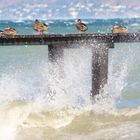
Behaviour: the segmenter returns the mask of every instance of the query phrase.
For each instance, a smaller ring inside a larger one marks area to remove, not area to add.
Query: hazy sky
[[[0,19],[30,19],[39,18],[43,19],[54,18],[76,18],[80,17],[85,18],[133,18],[140,17],[140,0],[30,0],[0,0]]]
[[[14,5],[14,4],[18,6],[19,5],[24,3],[28,4],[26,3],[40,3],[40,5],[42,1],[44,3],[46,2],[48,4],[54,4],[52,5],[59,4],[68,4],[72,2],[76,3],[81,2],[83,3],[88,1],[88,2],[92,3],[91,2],[94,4],[102,4],[100,3],[104,4],[108,3],[106,4],[113,4],[113,5],[117,4],[130,5],[128,4],[135,6],[139,6],[140,4],[140,0],[31,0],[33,1],[27,0],[0,0],[0,6],[3,7],[8,7],[10,5]]]

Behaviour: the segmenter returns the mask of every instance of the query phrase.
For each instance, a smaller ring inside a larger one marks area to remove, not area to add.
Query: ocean
[[[63,83],[58,86],[54,84],[55,94],[51,96],[48,92],[48,81],[50,77],[48,75],[48,49],[47,45],[36,46],[32,45],[18,46],[0,46],[0,140],[140,140],[140,56],[140,43],[116,43],[114,48],[109,50],[109,60],[108,83],[96,98],[92,105],[90,97],[91,83],[91,50],[83,47],[79,48],[64,49],[64,67],[65,77]],[[130,32],[138,32],[140,25],[140,19],[84,19],[83,21],[88,25],[88,29],[87,33],[111,33],[111,29],[113,25],[120,24],[127,27]],[[44,33],[49,34],[65,34],[78,33],[75,27],[75,20],[47,20],[42,22],[49,23],[49,29]],[[0,30],[8,26],[16,28],[18,34],[38,34],[32,28],[34,21],[0,21]]]

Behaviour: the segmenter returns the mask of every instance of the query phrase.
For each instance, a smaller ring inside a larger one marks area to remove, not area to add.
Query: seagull
[[[84,32],[88,30],[88,28],[86,24],[82,23],[81,19],[78,19],[76,25],[76,27],[79,31]]]
[[[44,34],[42,33],[48,29],[48,25],[44,23],[42,23],[38,20],[36,18],[34,25],[33,24],[33,29],[41,33],[42,34]]]
[[[112,33],[127,33],[128,31],[129,30],[125,27],[120,25],[114,25],[112,28]]]
[[[12,36],[17,35],[16,29],[11,27],[8,27],[4,29],[1,33],[1,34],[6,35],[14,35]]]

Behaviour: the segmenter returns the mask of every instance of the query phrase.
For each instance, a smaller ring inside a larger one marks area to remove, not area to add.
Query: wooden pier
[[[64,57],[63,52],[63,48],[74,48],[79,47],[77,48],[84,47],[91,48],[92,54],[92,82],[91,89],[92,97],[93,97],[97,94],[99,94],[99,90],[107,83],[108,71],[108,52],[110,48],[114,48],[114,43],[133,43],[140,42],[140,33],[128,33],[114,34],[110,33],[104,34],[97,33],[93,34],[56,34],[36,35],[26,35],[6,36],[1,36],[0,39],[0,46],[17,45],[48,45],[48,57],[50,62],[56,66],[57,66],[57,71],[54,70],[52,66],[48,70],[52,72],[52,74],[57,72],[59,76],[57,77],[59,78],[63,78],[64,74],[63,65]]]

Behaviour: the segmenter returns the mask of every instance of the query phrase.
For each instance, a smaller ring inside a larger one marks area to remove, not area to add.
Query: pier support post
[[[48,91],[50,98],[51,101],[53,97],[54,98],[55,95],[57,90],[63,85],[64,71],[64,48],[63,44],[61,45],[62,44],[58,45],[54,44],[52,45],[48,45],[48,54],[49,66],[48,66],[49,68],[48,73],[49,71],[48,87]]]
[[[95,95],[99,94],[100,89],[104,87],[104,86],[107,82],[108,74],[108,50],[110,47],[113,48],[114,43],[102,43],[100,44],[95,44],[92,48],[92,85],[91,98],[93,99]],[[111,45],[113,46],[110,46]]]

